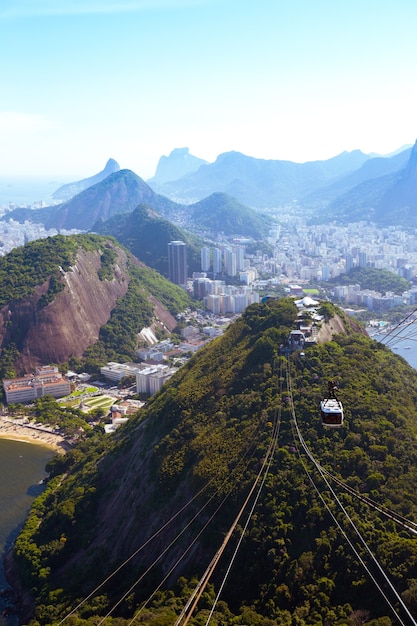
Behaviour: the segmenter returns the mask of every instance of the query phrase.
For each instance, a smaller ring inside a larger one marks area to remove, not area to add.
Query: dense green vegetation
[[[213,193],[208,197],[194,204],[189,207],[193,222],[195,226],[205,229],[212,233],[223,233],[228,236],[233,235],[245,235],[256,240],[264,238],[271,226],[271,220],[263,214],[259,213],[238,201],[233,197],[224,193]]]
[[[392,601],[391,593],[335,498],[335,493],[400,596],[415,615],[417,604],[417,547],[412,534],[363,500],[364,496],[413,522],[417,523],[417,424],[414,416],[417,404],[417,373],[402,359],[367,337],[350,329],[327,343],[308,348],[303,358],[296,352],[287,359],[279,355],[279,348],[294,325],[297,312],[292,300],[286,299],[250,306],[223,336],[202,349],[150,401],[147,410],[131,420],[110,440],[98,440],[95,435],[49,465],[51,480],[45,493],[35,501],[29,519],[16,543],[15,554],[24,583],[36,596],[36,624],[55,624],[162,527],[156,543],[144,548],[70,617],[71,624],[127,624],[139,608],[135,621],[149,625],[173,624],[194,585],[213,556],[251,488],[275,432],[278,446],[258,501],[210,623],[220,625],[305,626],[333,624],[388,626],[396,620],[369,574],[375,577]],[[345,426],[337,431],[322,428],[318,407],[330,378],[338,380],[345,411]],[[190,623],[204,624],[238,539],[235,535]],[[294,415],[303,440],[314,459],[340,483],[332,482],[333,493],[303,447],[295,429]],[[173,556],[168,550],[138,585],[133,584],[177,536]],[[170,566],[194,540],[192,553],[168,576]],[[143,602],[166,574],[168,578],[144,606]]]
[[[66,287],[62,277],[63,272],[71,272],[79,249],[100,252],[101,266],[97,272],[101,281],[114,280],[114,267],[117,256],[116,248],[120,246],[113,237],[89,234],[71,236],[56,236],[31,242],[20,248],[15,249],[5,256],[0,258],[0,306],[32,296],[36,288],[47,282],[47,289],[38,302],[39,309],[47,306]],[[87,349],[83,359],[73,359],[71,366],[78,371],[85,369],[91,372],[98,372],[100,366],[111,360],[134,360],[138,333],[142,328],[151,324],[154,318],[154,310],[151,297],[156,298],[174,315],[182,311],[190,305],[191,300],[184,290],[166,280],[157,272],[131,259],[128,268],[130,279],[127,293],[123,298],[119,298],[108,322],[101,328],[98,342]],[[24,336],[24,329],[21,323],[13,325],[13,319],[6,320],[7,334],[3,342],[0,359],[0,377],[5,378],[16,376],[14,365]]]
[[[100,258],[101,266],[98,273],[100,280],[112,280],[114,277],[114,266],[117,256],[116,252],[109,246],[106,246]]]
[[[96,224],[93,230],[104,235],[112,235],[138,258],[148,266],[155,269],[163,275],[168,277],[168,242],[175,240],[183,240],[187,245],[187,257],[190,275],[195,271],[201,271],[200,251],[203,243],[194,236],[175,225],[171,222],[163,218],[148,205],[141,204],[130,213],[125,213]]]
[[[17,404],[18,405],[10,404],[7,408],[10,415],[24,416],[39,423],[56,426],[68,437],[84,438],[90,432],[93,427],[92,423],[98,418],[97,412],[92,411],[88,413],[83,412],[80,408],[65,406],[56,400],[51,396],[46,395],[35,400],[32,405],[28,406]]]
[[[332,283],[339,284],[359,284],[362,289],[371,289],[379,292],[383,295],[390,291],[396,294],[400,295],[410,287],[410,283],[405,279],[394,273],[384,269],[379,269],[372,267],[365,267],[363,268],[355,267],[347,274],[333,279]]]
[[[59,266],[65,271],[69,270],[71,265],[75,260],[82,239],[60,236],[29,242],[24,246],[14,249],[6,255],[0,258],[0,282],[1,286],[0,297],[0,307],[13,300],[20,299],[33,293],[36,286],[40,285],[52,276],[57,279],[59,275]]]
[[[48,301],[52,301],[54,296],[63,288],[60,279],[63,272],[71,271],[71,267],[74,263],[79,249],[102,251],[102,263],[103,279],[109,279],[112,274],[108,272],[112,267],[115,257],[115,253],[106,243],[106,239],[96,235],[85,234],[70,236],[58,235],[30,242],[21,247],[15,248],[6,255],[0,258],[0,306],[3,306],[13,300],[18,300],[33,294],[36,287],[49,280],[49,288],[46,296]],[[42,301],[43,306],[49,302]]]

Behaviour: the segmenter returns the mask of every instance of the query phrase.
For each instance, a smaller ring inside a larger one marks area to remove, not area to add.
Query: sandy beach
[[[63,454],[69,450],[71,446],[66,439],[59,435],[49,431],[47,427],[37,427],[34,425],[24,424],[19,420],[13,420],[10,418],[0,417],[0,438],[31,443],[54,449],[57,452]]]

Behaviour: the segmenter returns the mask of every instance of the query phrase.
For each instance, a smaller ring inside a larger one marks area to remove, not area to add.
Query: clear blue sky
[[[101,170],[110,156],[145,179],[154,175],[159,156],[187,146],[192,154],[212,162],[221,153],[233,150],[259,158],[304,161],[330,158],[345,150],[360,149],[367,153],[387,154],[406,144],[413,144],[417,137],[417,0],[0,0],[0,174],[55,174],[78,178],[90,176]]]

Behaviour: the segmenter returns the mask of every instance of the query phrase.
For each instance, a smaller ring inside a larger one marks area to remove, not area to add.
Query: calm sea
[[[417,370],[417,321],[409,324],[405,324],[401,327],[384,333],[371,334],[372,338],[386,345],[391,349],[393,353],[398,354],[404,358],[413,368]]]
[[[45,465],[55,454],[53,450],[37,445],[0,439],[0,552],[1,556],[0,573],[0,590],[7,586],[4,574],[3,563],[4,554],[11,545],[24,520],[34,498],[42,492],[43,487],[41,482],[46,476]],[[0,597],[0,615],[7,601]],[[11,624],[10,620],[0,617],[0,625]]]
[[[6,176],[0,175],[0,206],[10,203],[27,205],[42,201],[47,204],[52,203],[52,194],[60,187],[64,184],[72,181],[67,177],[26,176]]]

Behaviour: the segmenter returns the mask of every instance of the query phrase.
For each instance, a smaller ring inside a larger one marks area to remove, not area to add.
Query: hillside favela
[[[161,625],[276,626],[381,626],[417,624],[417,359],[414,347],[417,327],[417,141],[386,155],[347,151],[326,160],[304,162],[259,159],[236,152],[223,153],[211,164],[182,147],[160,157],[154,176],[146,180],[105,155],[103,169],[84,179],[69,181],[30,201],[19,200],[19,189],[1,189],[0,242],[0,369],[2,385],[0,436],[47,453],[37,486],[26,485],[29,501],[12,519],[2,518],[1,620],[5,624],[89,626]]]

